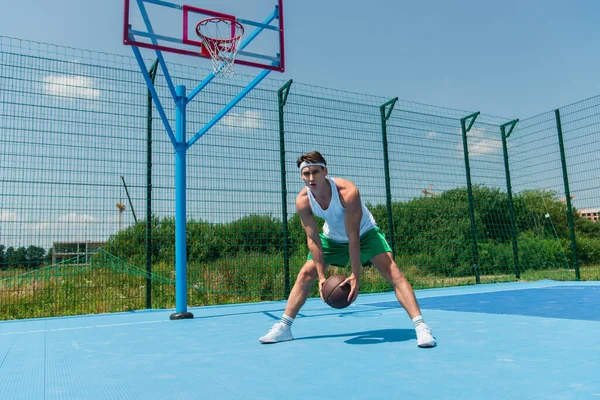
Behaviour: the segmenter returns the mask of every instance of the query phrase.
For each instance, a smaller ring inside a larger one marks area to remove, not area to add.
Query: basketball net
[[[196,27],[196,32],[202,41],[203,47],[207,50],[211,57],[215,76],[230,78],[234,76],[234,63],[239,47],[239,41],[245,31],[243,27],[239,22],[227,18],[216,17],[205,19],[199,22]]]

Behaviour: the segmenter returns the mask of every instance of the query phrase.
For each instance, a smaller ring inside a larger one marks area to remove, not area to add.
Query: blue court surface
[[[396,301],[393,293],[361,295],[355,304],[344,310],[329,309],[320,299],[310,299],[293,325],[294,341],[269,345],[257,342],[281,316],[286,302],[273,302],[193,308],[195,319],[170,321],[171,310],[166,310],[0,322],[0,399],[202,399],[217,400],[240,399],[451,399],[600,399],[600,282],[539,282],[482,285],[416,291],[423,314],[439,344],[433,349],[418,349],[412,322]]]

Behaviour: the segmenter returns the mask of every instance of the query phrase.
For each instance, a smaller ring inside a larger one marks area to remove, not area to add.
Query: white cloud
[[[58,218],[58,222],[79,223],[89,223],[98,222],[97,218],[92,216],[83,214],[84,215],[73,213],[69,214],[62,215]]]
[[[58,230],[62,226],[66,224],[76,224],[80,226],[84,226],[87,224],[92,224],[98,222],[97,218],[89,215],[81,214],[71,213],[62,215],[57,218],[56,222],[44,222],[31,225],[33,229],[43,231],[54,230]]]
[[[469,155],[474,157],[497,152],[502,151],[501,139],[493,139],[487,138],[485,129],[477,128],[472,128],[467,134]],[[463,157],[463,144],[461,140],[457,147],[460,152],[460,156]]]
[[[19,218],[17,214],[5,210],[1,210],[0,213],[0,222],[15,222],[19,221]]]
[[[116,224],[107,219],[86,214],[71,213],[63,214],[54,218],[45,219],[41,217],[32,215],[21,215],[4,210],[0,210],[0,244],[15,247],[34,245],[49,248],[53,242],[82,241],[103,241],[118,228]]]
[[[225,116],[221,121],[222,124],[227,126],[244,128],[249,129],[258,129],[262,126],[261,122],[262,116],[261,112],[256,110],[247,110],[243,114],[235,113],[230,113]]]
[[[473,144],[469,143],[469,155],[477,156],[480,155],[498,152],[501,148],[501,142],[497,140],[483,139],[479,141],[474,143]]]
[[[44,78],[45,85],[43,90],[52,95],[64,97],[87,98],[94,99],[100,97],[100,91],[94,88],[93,79],[84,76],[54,75],[50,75]]]

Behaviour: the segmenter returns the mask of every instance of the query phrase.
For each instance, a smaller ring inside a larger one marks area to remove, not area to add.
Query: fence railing
[[[600,280],[600,159],[600,96],[528,118],[513,116],[507,118],[416,103],[393,98],[333,90],[290,81],[264,80],[188,152],[187,203],[188,303],[193,305],[284,299],[307,254],[306,240],[295,211],[295,196],[303,186],[294,161],[300,154],[318,149],[327,159],[330,175],[352,179],[390,242],[397,262],[415,288],[508,281],[517,279]],[[0,37],[0,319],[174,307],[174,159],[172,147],[154,110],[135,59]],[[187,129],[193,135],[253,77],[237,75],[233,80],[210,85],[188,106]],[[170,69],[176,80],[190,87],[209,71],[176,64]],[[389,290],[387,283],[366,265],[361,284],[362,293]],[[154,79],[160,96],[169,98],[159,69]]]

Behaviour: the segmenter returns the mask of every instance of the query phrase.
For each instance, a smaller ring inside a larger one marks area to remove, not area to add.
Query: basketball
[[[342,275],[333,275],[327,279],[323,286],[322,290],[322,294],[324,299],[327,304],[333,308],[341,309],[349,306],[350,304],[348,301],[348,296],[350,292],[350,285],[348,284],[341,286],[340,285],[345,279],[346,281],[346,276]]]

